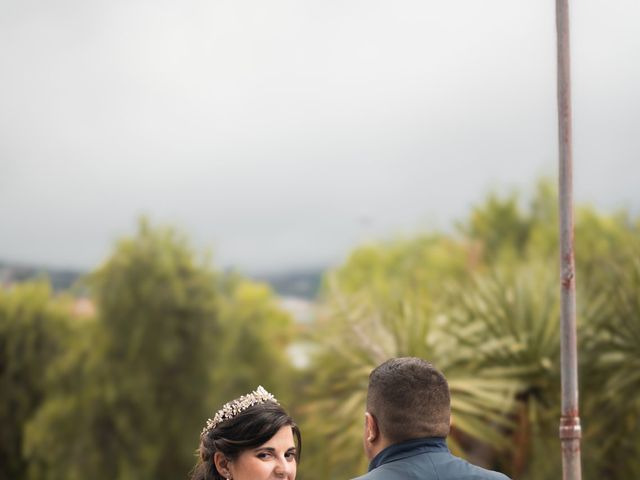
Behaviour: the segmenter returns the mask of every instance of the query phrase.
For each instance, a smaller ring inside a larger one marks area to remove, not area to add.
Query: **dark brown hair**
[[[431,364],[419,358],[411,357],[389,359],[377,367],[370,373],[367,400],[367,411],[376,418],[380,432],[393,443],[424,437],[447,437],[450,427],[450,394],[447,381],[443,374]]]
[[[213,460],[215,452],[221,452],[230,460],[236,459],[243,451],[255,448],[270,440],[283,426],[290,426],[296,441],[296,461],[299,462],[302,447],[300,430],[290,416],[276,403],[268,401],[264,403],[251,406],[231,419],[225,420],[202,436],[198,451],[198,462],[191,473],[191,480],[224,480],[217,470]]]

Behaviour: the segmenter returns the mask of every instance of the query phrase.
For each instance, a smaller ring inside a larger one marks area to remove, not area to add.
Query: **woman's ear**
[[[230,469],[230,461],[223,453],[218,451],[214,453],[213,461],[218,473],[227,479],[231,479],[232,477]]]

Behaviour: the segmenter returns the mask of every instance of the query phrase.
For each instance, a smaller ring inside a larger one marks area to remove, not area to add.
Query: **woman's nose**
[[[287,478],[293,472],[295,467],[295,463],[285,458],[279,458],[275,468],[275,472],[279,477],[283,478]]]

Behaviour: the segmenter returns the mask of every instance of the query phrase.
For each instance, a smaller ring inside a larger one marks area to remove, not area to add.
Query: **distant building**
[[[96,308],[94,303],[91,299],[87,298],[80,297],[75,299],[73,303],[71,312],[73,316],[82,318],[91,317],[95,316],[96,312]]]
[[[308,300],[302,298],[285,296],[279,298],[280,307],[292,315],[292,316],[297,323],[309,324],[313,321],[314,315],[315,304]]]

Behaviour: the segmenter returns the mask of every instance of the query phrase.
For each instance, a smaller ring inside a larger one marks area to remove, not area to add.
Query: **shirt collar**
[[[393,461],[427,452],[442,451],[448,451],[445,437],[428,437],[424,438],[414,439],[391,445],[387,447],[377,454],[369,464],[369,471],[370,471],[382,465]]]

